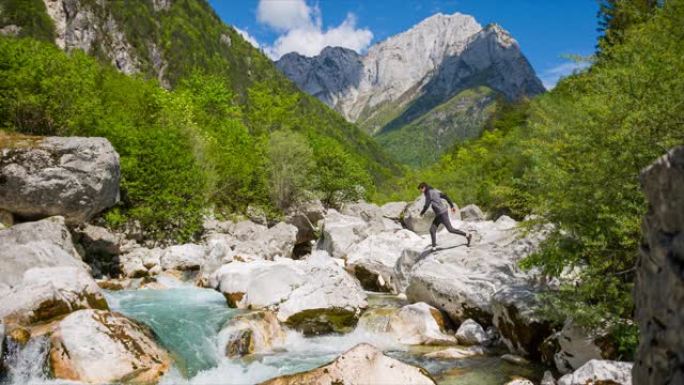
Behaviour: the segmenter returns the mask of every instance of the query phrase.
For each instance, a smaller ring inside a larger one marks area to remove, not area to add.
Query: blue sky
[[[547,88],[553,86],[559,77],[566,75],[577,68],[577,64],[568,61],[562,55],[573,54],[586,56],[593,53],[597,37],[597,0],[351,0],[208,0],[225,23],[236,27],[270,56],[276,58],[287,52],[296,51],[306,55],[314,55],[326,45],[340,45],[363,52],[369,45],[406,30],[426,18],[438,12],[449,14],[457,12],[473,15],[483,26],[492,22],[500,24],[514,36]]]

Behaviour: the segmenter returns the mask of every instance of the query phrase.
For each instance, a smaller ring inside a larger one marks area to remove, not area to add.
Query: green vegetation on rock
[[[491,115],[495,107],[496,96],[494,91],[486,87],[478,87],[463,91],[406,125],[393,129],[382,131],[376,137],[379,143],[390,153],[403,163],[413,166],[425,166],[436,163],[443,153],[452,148],[454,144],[479,137],[487,120]]]

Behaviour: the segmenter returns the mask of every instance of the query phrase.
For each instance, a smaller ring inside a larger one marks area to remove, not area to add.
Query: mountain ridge
[[[304,91],[314,96],[339,112],[349,121],[357,123],[369,133],[380,137],[410,124],[465,90],[487,87],[503,95],[509,101],[535,96],[546,91],[530,64],[522,53],[516,39],[498,24],[492,24],[482,27],[472,16],[456,13],[452,15],[436,14],[422,21],[406,31],[390,37],[370,47],[364,55],[348,49],[337,47],[327,47],[318,56],[308,57],[293,53],[286,54],[276,62],[277,67]],[[443,147],[447,148],[457,141],[472,137],[451,137]],[[399,148],[390,152],[401,160],[403,149]],[[466,117],[467,121],[482,120]],[[472,132],[471,128],[460,131]],[[418,130],[414,134],[422,135]]]

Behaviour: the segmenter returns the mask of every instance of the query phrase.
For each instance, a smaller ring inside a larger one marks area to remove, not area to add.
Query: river
[[[170,281],[164,283],[171,288],[160,290],[147,289],[124,291],[112,291],[105,293],[111,309],[147,325],[153,330],[161,344],[169,350],[174,359],[174,368],[162,378],[161,385],[189,385],[254,384],[277,376],[311,369],[331,361],[339,354],[362,342],[367,342],[381,349],[388,355],[408,363],[419,365],[427,369],[441,385],[501,385],[518,375],[538,382],[543,368],[535,366],[524,367],[513,365],[503,361],[498,356],[486,356],[444,361],[425,358],[424,353],[445,347],[420,347],[401,345],[388,336],[357,329],[349,334],[308,337],[293,331],[288,332],[284,347],[275,353],[240,359],[229,359],[222,355],[218,338],[220,328],[229,319],[242,311],[227,307],[224,297],[216,291]],[[35,339],[22,349],[15,349],[9,362],[9,376],[4,382],[11,385],[37,384],[46,385],[69,384],[63,381],[49,380],[44,372],[43,363],[47,354],[47,340]],[[394,297],[384,295],[370,294],[369,303],[371,307],[398,307],[402,303]]]

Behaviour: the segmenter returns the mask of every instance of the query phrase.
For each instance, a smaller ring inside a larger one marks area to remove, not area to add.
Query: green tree
[[[313,185],[312,174],[315,164],[313,156],[313,152],[304,136],[291,131],[282,130],[273,133],[269,139],[267,153],[269,161],[269,181],[271,197],[273,204],[280,209],[286,209],[303,198],[306,191],[311,189]]]
[[[610,46],[623,43],[626,31],[632,26],[642,23],[652,16],[659,4],[659,0],[601,0],[599,3],[599,30],[602,34],[599,40],[599,48],[603,50]]]
[[[353,157],[334,141],[327,139],[319,139],[314,144],[314,152],[316,163],[316,190],[322,194],[322,201],[328,205],[335,205],[347,201],[352,201],[368,197],[372,192],[372,185],[370,176]]]

